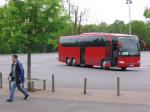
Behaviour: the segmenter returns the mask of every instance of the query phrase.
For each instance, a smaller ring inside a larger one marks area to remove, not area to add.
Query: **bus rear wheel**
[[[66,60],[66,65],[70,66],[71,64],[71,60],[72,59],[68,58]]]
[[[121,67],[121,70],[124,71],[128,68],[126,67]]]
[[[72,60],[72,66],[76,66],[76,59],[74,57]]]

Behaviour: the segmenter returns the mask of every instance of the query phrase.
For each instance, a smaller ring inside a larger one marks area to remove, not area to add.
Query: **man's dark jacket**
[[[13,78],[12,75],[12,70],[11,68],[11,73],[8,75],[11,76],[11,81],[17,80],[15,81],[19,84],[20,83],[24,83],[24,70],[22,64],[18,61],[17,60],[16,67],[16,78]],[[13,67],[13,64],[10,66]]]

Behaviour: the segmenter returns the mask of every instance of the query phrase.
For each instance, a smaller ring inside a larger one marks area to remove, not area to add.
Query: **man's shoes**
[[[25,100],[30,96],[28,95],[26,95],[24,99]]]
[[[5,100],[8,102],[13,102],[13,100],[9,99]]]

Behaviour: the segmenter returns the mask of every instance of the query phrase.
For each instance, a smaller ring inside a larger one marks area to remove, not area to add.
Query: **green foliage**
[[[61,0],[8,0],[8,2],[5,6],[1,7],[0,8],[0,53],[17,53],[38,52],[47,52],[56,51],[58,46],[58,37],[62,35],[73,35],[74,33],[74,24],[70,17],[68,15],[65,9],[63,8]],[[123,21],[117,20],[113,22],[115,23],[109,25],[105,23],[104,22],[97,25],[95,24],[86,25],[82,25],[81,29],[81,33],[84,32],[99,32],[120,33],[128,33],[129,29],[129,24],[125,24]],[[132,34],[137,35],[140,39],[145,41],[148,45],[148,49],[150,50],[150,26],[148,22],[146,23],[142,21],[132,21]],[[150,12],[148,7],[144,13],[145,18],[150,18]],[[78,28],[79,24],[77,24]]]
[[[128,33],[126,31],[126,27],[124,22],[119,20],[115,20],[115,22],[113,24],[109,25],[109,32],[112,33]]]
[[[63,35],[68,25],[69,17],[66,16],[64,11],[61,5],[61,0],[9,0],[8,4],[3,7],[0,8],[0,20],[1,18],[0,25],[0,44],[1,44],[0,48],[0,52],[3,53],[7,53],[12,52],[10,53],[27,52],[46,52],[46,48],[50,45],[49,40],[53,39],[56,40],[61,35]],[[52,37],[49,35],[55,35],[58,37]]]
[[[144,12],[144,16],[147,18],[150,18],[150,8],[146,8]]]
[[[116,20],[114,23],[109,25],[103,22],[103,23],[97,25],[95,24],[87,25],[83,26],[83,28],[82,32],[102,32],[117,33],[126,33],[125,28],[126,30],[125,26],[126,27],[124,22],[119,20]]]

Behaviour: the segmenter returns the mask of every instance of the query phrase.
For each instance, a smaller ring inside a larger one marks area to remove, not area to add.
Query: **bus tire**
[[[105,69],[104,64],[104,60],[102,60],[100,65],[102,69]]]
[[[102,60],[101,64],[101,68],[107,70],[111,69],[109,67],[105,67],[104,64],[105,60]]]
[[[71,64],[71,60],[72,59],[68,58],[66,60],[66,65],[70,66]]]
[[[72,58],[72,66],[76,66],[76,59],[74,58]]]
[[[121,70],[124,71],[128,68],[126,67],[121,67]]]

